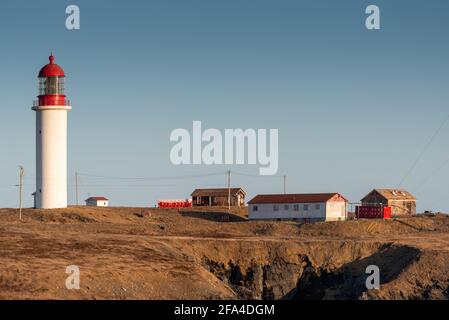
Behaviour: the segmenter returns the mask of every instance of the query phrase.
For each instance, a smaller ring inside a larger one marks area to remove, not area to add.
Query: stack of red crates
[[[167,200],[169,201],[158,201],[158,207],[161,208],[177,208],[188,207],[192,207],[192,201],[190,200],[171,200],[173,201]]]
[[[392,208],[389,206],[373,205],[371,206],[356,206],[356,218],[361,219],[382,219],[391,218],[392,216]]]

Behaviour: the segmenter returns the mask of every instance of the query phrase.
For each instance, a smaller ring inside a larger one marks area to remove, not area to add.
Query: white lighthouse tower
[[[35,200],[36,208],[50,209],[51,208],[63,208],[67,207],[67,114],[71,107],[66,99],[64,92],[64,80],[65,76],[64,71],[61,67],[54,63],[54,58],[52,54],[49,58],[50,62],[41,69],[38,76],[39,82],[39,91],[38,100],[34,102],[33,109],[36,113],[36,189]]]

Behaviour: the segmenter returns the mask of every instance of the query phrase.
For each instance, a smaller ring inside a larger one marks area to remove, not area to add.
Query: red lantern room
[[[65,74],[63,69],[58,65],[54,63],[54,56],[51,54],[49,58],[50,63],[44,66],[40,71],[38,76],[39,82],[39,93],[38,97],[37,106],[64,106],[68,105],[66,99],[64,92],[64,82]]]

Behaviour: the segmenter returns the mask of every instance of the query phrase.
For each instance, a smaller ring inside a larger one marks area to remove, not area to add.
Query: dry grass
[[[315,263],[337,268],[352,259],[373,254],[382,243],[392,243],[415,248],[423,253],[423,262],[432,260],[428,255],[432,254],[439,267],[432,279],[437,279],[440,269],[448,268],[449,262],[446,255],[449,250],[449,219],[445,216],[425,217],[391,220],[369,220],[308,224],[299,224],[293,221],[247,221],[246,208],[233,208],[230,215],[225,208],[190,208],[182,209],[70,207],[66,209],[50,210],[24,209],[23,221],[19,221],[17,211],[12,209],[0,209],[0,299],[24,298],[57,299],[195,299],[237,298],[236,291],[228,283],[221,281],[205,267],[203,262],[205,257],[226,263],[233,259],[246,268],[256,261],[260,263],[272,263],[274,258],[297,263],[298,255],[307,254],[315,259]],[[72,291],[65,289],[65,267],[74,264],[81,267],[82,290]],[[407,289],[411,296],[415,291],[394,283],[402,275],[398,275],[390,284],[396,292]],[[415,267],[414,275],[418,281],[427,266],[421,265]],[[378,297],[389,298],[388,294],[381,292]]]

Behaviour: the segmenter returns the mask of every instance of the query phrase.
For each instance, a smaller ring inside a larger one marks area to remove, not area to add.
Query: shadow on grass
[[[231,213],[223,212],[208,212],[188,211],[181,211],[180,214],[184,217],[189,217],[207,220],[209,221],[220,222],[238,222],[247,221],[247,220],[237,215]]]

